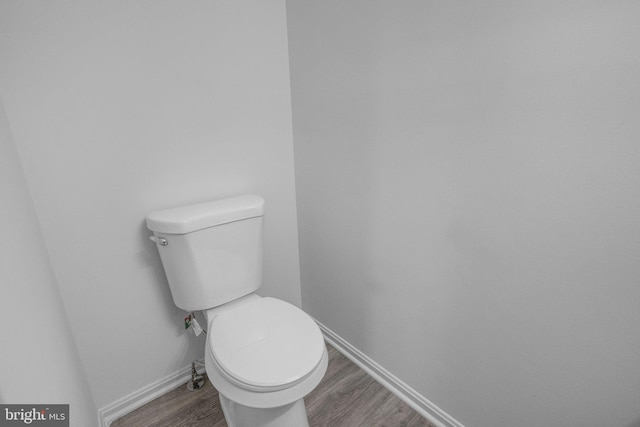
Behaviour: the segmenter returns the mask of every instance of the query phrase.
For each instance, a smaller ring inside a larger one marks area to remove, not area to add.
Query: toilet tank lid
[[[263,216],[264,212],[264,199],[256,195],[244,195],[230,198],[157,211],[149,213],[146,218],[147,227],[153,231],[169,234],[187,234],[202,229],[240,220]]]

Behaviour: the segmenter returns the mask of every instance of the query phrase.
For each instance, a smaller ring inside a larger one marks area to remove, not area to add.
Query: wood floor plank
[[[304,398],[310,425],[312,427],[435,427],[350,361],[334,348],[328,345],[329,365],[324,378],[315,390]],[[227,427],[219,402],[217,390],[207,380],[203,389],[193,392],[186,391],[186,384],[171,391],[112,423],[110,427]]]

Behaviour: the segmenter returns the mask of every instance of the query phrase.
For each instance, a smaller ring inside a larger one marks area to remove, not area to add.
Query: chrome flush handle
[[[149,239],[159,245],[163,246],[167,246],[168,245],[168,241],[167,240],[163,238],[159,238],[155,236],[150,236]]]

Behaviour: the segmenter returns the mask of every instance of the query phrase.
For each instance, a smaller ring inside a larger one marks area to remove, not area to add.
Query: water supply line
[[[196,364],[202,367],[206,366],[201,361],[196,360],[192,362],[191,375],[191,380],[187,384],[187,389],[190,391],[194,391],[203,388],[205,381],[205,375],[197,373]]]

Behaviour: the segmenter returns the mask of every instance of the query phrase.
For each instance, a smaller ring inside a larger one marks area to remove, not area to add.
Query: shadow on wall
[[[352,124],[375,122],[375,99],[367,71],[375,62],[374,52],[368,50],[348,51],[334,51],[337,60],[319,75],[320,81],[312,82],[311,87],[327,89],[327,97],[323,91],[310,94],[303,89],[311,84],[299,77],[306,74],[300,72],[292,74],[293,109],[303,106],[310,109],[309,114],[300,114],[295,127],[296,187],[303,308],[329,328],[337,332],[358,348],[366,350],[371,346],[368,324],[377,316],[373,300],[378,287],[371,283],[371,261],[367,231],[371,226],[367,212],[375,207],[368,204],[373,199],[374,161],[371,157],[371,141],[375,139],[372,128]],[[344,11],[343,19],[337,25],[350,26],[361,12],[360,8]],[[310,51],[306,45],[298,45],[299,39],[289,37],[290,48],[304,57]],[[354,81],[344,78],[345,68],[339,65],[347,61],[356,68],[350,72],[363,77]],[[360,21],[362,37],[374,32],[371,21]],[[333,150],[328,150],[315,141],[333,141]],[[304,63],[315,64],[315,55],[311,55]],[[331,307],[330,313],[323,313],[318,307]],[[300,25],[302,21],[291,20],[289,26]],[[298,60],[291,67],[301,66]],[[313,97],[312,103],[307,100],[308,95]],[[324,116],[329,120],[317,120]],[[345,329],[338,325],[348,325]]]
[[[336,134],[341,135],[342,143],[335,144],[336,150],[327,155],[327,151],[317,152],[311,143],[296,153],[300,170],[304,169],[304,175],[298,173],[296,181],[299,213],[298,217],[300,238],[304,243],[299,246],[304,308],[332,330],[337,331],[358,349],[369,349],[372,343],[369,326],[378,316],[374,300],[380,296],[380,285],[370,273],[373,269],[368,231],[371,227],[369,211],[376,208],[369,203],[374,197],[375,187],[371,184],[375,179],[369,144],[373,137],[367,128],[346,127],[337,129]],[[342,115],[349,111],[358,117],[354,121],[373,122],[372,99],[368,99],[367,90],[361,90],[361,98],[355,100],[346,98],[329,105],[318,103],[314,105],[319,116],[330,114]],[[328,138],[336,124],[320,122],[304,124]],[[330,315],[319,316],[315,307],[332,307]],[[339,324],[348,325],[348,330],[340,330]],[[315,209],[316,205],[324,205],[324,209]],[[327,192],[325,188],[333,188],[337,191]],[[368,64],[362,57],[360,64]],[[357,299],[359,304],[350,304]]]
[[[184,330],[179,321],[175,321],[183,315],[183,311],[175,305],[170,290],[167,278],[155,243],[148,238],[153,234],[146,226],[146,221],[142,221],[139,231],[140,247],[144,248],[138,252],[138,259],[140,264],[149,270],[150,274],[153,278],[153,283],[157,285],[158,293],[162,299],[162,307],[166,322],[175,326],[175,336],[184,334]]]
[[[627,427],[640,427],[640,418],[637,419],[629,424]]]

